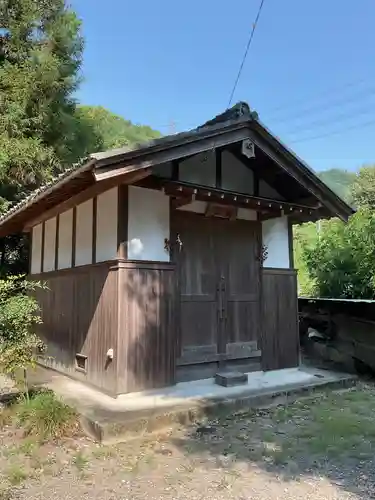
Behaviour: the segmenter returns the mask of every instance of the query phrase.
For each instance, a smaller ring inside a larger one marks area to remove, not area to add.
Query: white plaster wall
[[[117,220],[118,192],[118,188],[116,187],[101,194],[97,197],[97,216],[96,239],[96,262],[98,262],[115,259],[117,255]]]
[[[41,255],[42,233],[42,224],[38,224],[38,225],[32,228],[32,241],[31,264],[31,274],[37,274],[41,272]]]
[[[206,152],[198,154],[180,163],[179,168],[179,177],[181,181],[189,182],[207,186],[214,187],[216,183],[216,168],[215,151],[211,150]]]
[[[264,267],[279,268],[290,268],[289,253],[288,221],[287,217],[281,217],[279,218],[270,219],[262,222],[262,239],[263,243],[267,248],[268,255],[263,264]]]
[[[77,206],[76,215],[76,237],[75,260],[75,265],[78,266],[92,263],[92,249],[93,227],[93,199],[91,199]]]
[[[262,179],[260,179],[259,184],[259,196],[269,198],[280,200],[281,200],[285,199],[271,186]]]
[[[43,272],[53,271],[55,268],[55,254],[56,232],[56,217],[50,219],[45,222],[44,252]]]
[[[128,225],[128,258],[138,260],[163,261],[169,261],[169,253],[164,248],[165,238],[169,238],[170,234],[169,221],[169,198],[163,192],[131,186],[129,186]]]
[[[240,161],[229,151],[223,151],[222,156],[222,188],[236,192],[249,194],[253,194],[254,185],[253,178],[253,172]]]
[[[72,264],[72,233],[73,213],[73,209],[71,209],[59,215],[59,233],[58,264],[58,269],[70,268]]]

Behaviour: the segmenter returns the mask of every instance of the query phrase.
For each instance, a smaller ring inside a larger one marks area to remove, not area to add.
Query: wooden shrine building
[[[91,155],[16,205],[0,218],[0,236],[26,231],[31,235],[30,278],[44,280],[49,288],[38,292],[43,320],[40,333],[48,346],[48,352],[41,362],[54,369],[92,385],[112,395],[171,385],[177,382],[211,377],[219,370],[270,370],[299,366],[299,346],[296,272],[293,266],[291,225],[295,223],[335,216],[347,221],[353,210],[323,183],[306,164],[269,132],[245,103],[240,103],[195,130],[161,138],[132,149],[124,148]]]

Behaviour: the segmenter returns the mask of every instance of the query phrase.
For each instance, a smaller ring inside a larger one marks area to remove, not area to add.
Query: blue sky
[[[317,170],[335,167],[354,169],[364,163],[375,162],[375,47],[372,36],[375,7],[374,0],[266,0],[234,99],[247,101],[269,128]],[[187,2],[167,0],[108,0],[104,1],[72,0],[72,5],[83,22],[83,32],[86,43],[83,70],[84,81],[78,93],[78,100],[86,104],[101,105],[137,123],[149,125],[167,134],[173,121],[176,132],[192,128],[225,109],[259,5],[259,0],[191,0]]]

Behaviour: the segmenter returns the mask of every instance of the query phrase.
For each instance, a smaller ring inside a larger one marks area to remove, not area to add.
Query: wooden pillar
[[[129,211],[128,202],[129,204],[128,195],[128,185],[123,184],[118,186],[118,206],[117,219],[118,223],[117,230],[117,257],[121,259],[128,259],[128,250],[127,246],[128,236],[128,215]]]

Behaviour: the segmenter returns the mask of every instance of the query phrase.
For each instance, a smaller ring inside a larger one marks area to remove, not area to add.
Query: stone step
[[[229,372],[220,372],[216,373],[215,378],[215,384],[225,387],[229,387],[246,384],[248,383],[248,374],[246,373],[235,371]]]

